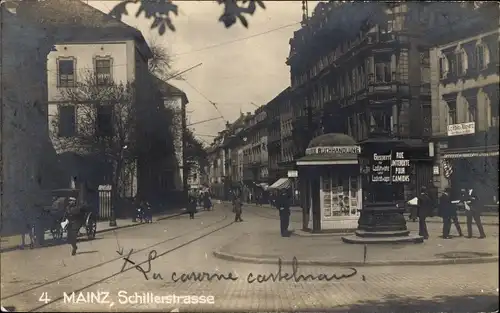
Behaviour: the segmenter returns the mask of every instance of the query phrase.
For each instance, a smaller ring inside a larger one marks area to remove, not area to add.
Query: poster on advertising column
[[[374,183],[382,183],[391,184],[391,167],[392,153],[385,154],[381,155],[376,153],[373,153],[371,161],[371,170],[370,181]]]
[[[391,183],[410,183],[410,160],[406,159],[405,152],[394,152],[393,158],[391,161]]]

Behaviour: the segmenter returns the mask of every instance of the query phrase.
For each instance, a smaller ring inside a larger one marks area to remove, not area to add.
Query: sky
[[[127,7],[129,14],[122,21],[140,30],[147,41],[152,39],[166,48],[173,58],[175,70],[185,70],[199,63],[203,64],[183,75],[186,81],[178,80],[168,81],[185,92],[189,100],[188,109],[188,124],[221,116],[208,100],[216,103],[224,119],[198,124],[191,127],[198,138],[210,144],[216,134],[225,127],[225,121],[233,122],[243,112],[252,112],[259,106],[264,105],[271,100],[290,84],[289,68],[285,63],[289,53],[289,39],[293,37],[293,32],[299,29],[302,15],[302,1],[265,1],[266,9],[257,8],[253,16],[248,19],[249,25],[248,29],[238,23],[227,29],[218,19],[224,9],[214,1],[174,1],[179,7],[179,15],[173,17],[176,32],[168,31],[161,37],[156,29],[150,29],[151,21],[143,15],[135,17],[138,5],[130,4]],[[94,1],[89,0],[87,4],[107,13],[119,2],[115,1]],[[309,1],[310,13],[318,1]],[[242,39],[262,33],[266,33],[252,38]],[[230,44],[223,43],[239,40]],[[208,48],[213,45],[219,45],[218,47]]]

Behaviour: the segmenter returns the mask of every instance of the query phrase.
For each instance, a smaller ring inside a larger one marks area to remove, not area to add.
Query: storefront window
[[[322,198],[321,199],[324,217],[327,218],[337,216],[354,216],[358,215],[358,204],[359,184],[357,176],[346,176],[336,175],[333,173],[323,175],[321,182]]]

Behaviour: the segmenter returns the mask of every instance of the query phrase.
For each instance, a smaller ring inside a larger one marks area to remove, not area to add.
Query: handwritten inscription
[[[298,273],[299,265],[298,259],[295,256],[292,261],[292,273],[283,272],[283,263],[281,259],[278,259],[278,269],[275,273],[263,274],[248,273],[246,280],[249,284],[282,281],[291,281],[295,282],[306,281],[328,281],[345,279],[356,276],[358,272],[355,268],[347,268],[351,271],[346,274],[327,274],[323,273],[316,275],[309,274],[303,275]],[[170,277],[173,282],[200,282],[205,281],[209,282],[216,281],[237,281],[240,277],[230,273],[224,274],[218,273],[198,272],[178,273],[173,271]],[[127,264],[131,264],[134,268],[142,274],[146,280],[152,279],[155,280],[163,280],[161,273],[151,272],[152,268],[151,262],[159,257],[155,249],[149,252],[147,261],[138,264],[130,259],[134,249],[131,249],[125,258],[123,257],[124,263],[121,270],[122,273],[126,268]],[[141,266],[143,263],[147,264],[146,269]],[[124,255],[121,251],[120,255]]]
[[[269,281],[275,282],[278,281],[292,281],[296,282],[305,281],[326,281],[339,280],[352,277],[358,274],[356,268],[349,268],[351,271],[351,273],[339,275],[335,274],[326,274],[322,273],[317,275],[313,275],[309,274],[305,276],[301,274],[298,274],[298,269],[299,265],[298,261],[295,256],[292,261],[292,273],[282,273],[282,261],[283,260],[279,259],[278,264],[278,271],[275,273],[271,273],[266,275],[260,274],[256,275],[250,272],[247,278],[247,282],[251,284],[255,282],[259,283],[263,283]]]

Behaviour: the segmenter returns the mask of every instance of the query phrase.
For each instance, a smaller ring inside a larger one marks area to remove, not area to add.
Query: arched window
[[[465,74],[467,70],[468,66],[467,57],[465,50],[462,48],[455,52],[456,68],[456,74],[457,76],[461,76]]]
[[[486,45],[481,42],[479,42],[476,46],[476,52],[475,50],[476,56],[476,67],[478,71],[484,70],[487,66],[489,63],[489,51]]]
[[[445,55],[441,55],[439,58],[439,64],[440,78],[443,79],[447,78],[449,70],[449,64],[448,60]]]

